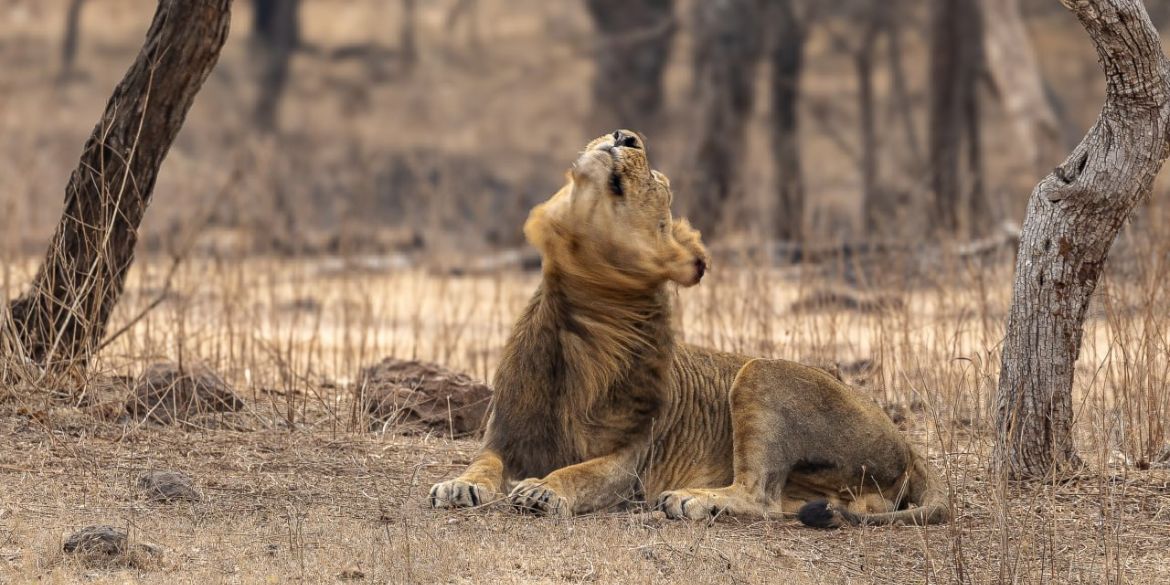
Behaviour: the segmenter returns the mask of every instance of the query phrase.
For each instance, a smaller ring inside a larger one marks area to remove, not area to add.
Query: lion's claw
[[[664,512],[669,519],[705,520],[717,515],[723,510],[714,504],[711,498],[700,495],[695,495],[686,490],[663,492],[658,498],[656,507]]]
[[[489,490],[480,485],[455,479],[435,484],[431,489],[429,495],[430,504],[434,508],[454,508],[475,507],[484,503]]]
[[[518,511],[551,516],[571,516],[571,505],[567,499],[556,493],[544,480],[529,479],[518,483],[508,496],[509,503]]]

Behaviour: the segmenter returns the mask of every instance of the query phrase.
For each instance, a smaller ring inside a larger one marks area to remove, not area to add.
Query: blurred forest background
[[[448,257],[522,245],[520,227],[530,205],[554,192],[574,154],[589,138],[622,126],[647,135],[653,162],[675,182],[676,212],[690,216],[712,242],[798,241],[828,243],[871,240],[912,242],[937,238],[975,239],[1001,233],[1021,221],[1027,196],[1038,179],[1061,161],[1098,113],[1105,89],[1092,47],[1076,20],[1055,0],[850,0],[828,3],[811,0],[591,0],[548,2],[537,0],[256,0],[236,2],[232,36],[162,171],[154,204],[144,225],[143,252],[189,247],[221,254],[381,254],[394,251]],[[11,257],[40,253],[59,215],[62,188],[111,89],[139,47],[155,3],[144,0],[3,0],[0,11],[0,173],[6,188],[0,202],[0,250]],[[1170,31],[1170,1],[1147,1],[1155,26]],[[1152,198],[1154,217],[1163,206],[1160,186]]]

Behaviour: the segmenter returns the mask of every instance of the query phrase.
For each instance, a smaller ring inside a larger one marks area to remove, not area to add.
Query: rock
[[[93,554],[109,556],[113,556],[121,554],[125,551],[127,543],[127,537],[126,533],[110,526],[101,525],[85,527],[68,537],[63,546],[64,552],[74,554]]]
[[[355,387],[355,391],[364,411],[373,419],[372,428],[392,426],[398,430],[421,432],[435,432],[446,435],[453,433],[456,437],[479,434],[482,430],[492,391],[490,387],[462,373],[452,371],[433,363],[387,358],[380,363],[362,370]]]
[[[197,502],[202,500],[202,495],[195,489],[192,479],[185,473],[174,471],[149,471],[138,478],[138,485],[149,499],[158,502],[173,502],[180,501]]]
[[[236,395],[222,378],[209,368],[201,365],[181,367],[170,363],[159,363],[151,366],[143,373],[126,405],[127,412],[133,417],[168,424],[186,420],[195,415],[211,412],[233,412],[244,408],[244,402]]]
[[[145,568],[162,557],[163,553],[162,547],[151,543],[141,542],[129,547],[127,534],[122,530],[106,525],[96,525],[83,528],[68,537],[63,546],[63,552],[74,556],[86,564],[117,565]]]

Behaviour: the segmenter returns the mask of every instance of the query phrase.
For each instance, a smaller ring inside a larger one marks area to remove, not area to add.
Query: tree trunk
[[[84,0],[70,0],[67,10],[65,26],[62,43],[61,79],[65,79],[72,75],[75,67],[80,35],[80,20]]]
[[[1159,38],[1140,0],[1063,0],[1087,30],[1097,50],[1107,81],[1105,104],[1095,124],[1064,163],[1041,181],[1032,192],[1022,231],[997,397],[997,440],[994,464],[1012,477],[1036,479],[1065,474],[1081,466],[1074,444],[1072,383],[1082,337],[1084,316],[1112,242],[1136,205],[1148,196],[1153,180],[1170,150],[1170,67],[1160,45]]]
[[[982,65],[981,37],[978,0],[937,0],[931,3],[931,19],[929,112],[930,178],[934,199],[930,214],[936,237],[952,236],[960,231],[960,211],[965,198],[966,183],[961,162],[964,143],[970,148],[978,148],[969,132],[970,125],[966,118],[973,113],[969,101],[975,99],[978,78]],[[974,169],[968,169],[966,174],[973,174]]]
[[[858,105],[861,141],[860,172],[862,187],[862,199],[867,234],[875,234],[878,230],[878,217],[882,217],[882,210],[877,209],[880,205],[877,181],[878,165],[878,149],[874,102],[873,71],[873,59],[882,21],[881,15],[873,12],[862,24],[861,42],[854,55],[854,62],[858,85]],[[882,9],[876,2],[873,10]]]
[[[254,110],[254,121],[261,130],[270,131],[276,128],[279,117],[279,106],[286,88],[292,55],[300,43],[299,9],[301,0],[253,0],[254,16],[252,46],[256,53],[260,69],[260,86]]]
[[[884,15],[885,33],[887,40],[887,54],[890,77],[891,94],[893,105],[902,124],[909,155],[909,164],[915,173],[921,172],[923,161],[919,139],[914,120],[911,97],[909,92],[902,51],[901,26],[902,20],[901,11],[905,9],[901,1],[895,1],[884,5]]]
[[[412,71],[418,61],[417,32],[416,0],[403,0],[402,7],[402,18],[400,28],[400,53],[405,70]]]
[[[660,127],[663,102],[663,77],[676,27],[673,14],[674,0],[589,0],[585,3],[600,39],[594,48],[593,108],[589,135],[621,128],[629,128],[653,135]]]
[[[57,370],[74,365],[84,367],[104,334],[110,314],[119,297],[133,259],[138,227],[149,203],[160,166],[200,88],[214,66],[228,32],[231,0],[161,0],[139,55],[113,93],[102,116],[87,143],[66,188],[64,213],[31,289],[11,305],[11,317],[18,348],[12,348],[38,363]]]
[[[744,148],[746,123],[753,110],[757,63],[761,46],[756,0],[721,0],[693,2],[695,32],[693,42],[694,95],[698,116],[684,193],[690,198],[688,217],[705,235],[717,235],[730,208],[745,205],[740,169]]]
[[[300,43],[299,0],[252,0],[253,13],[252,30],[253,39],[263,44],[270,45],[276,43],[288,44],[295,49]]]
[[[773,214],[775,235],[779,240],[800,241],[803,237],[804,194],[798,127],[798,115],[800,79],[802,73],[806,32],[804,26],[795,13],[794,0],[779,0],[770,8],[774,11],[775,37],[771,55],[772,141],[774,165],[777,173],[777,196]]]
[[[982,9],[986,58],[998,95],[1018,134],[1023,157],[1028,163],[1032,171],[1038,174],[1051,168],[1059,156],[1060,132],[1057,117],[1046,94],[1042,74],[1020,11],[1019,0],[982,0]]]

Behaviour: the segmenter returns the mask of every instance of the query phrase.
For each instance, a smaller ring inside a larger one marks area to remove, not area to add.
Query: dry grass
[[[946,526],[814,531],[789,523],[721,519],[710,526],[666,521],[657,514],[633,511],[559,521],[521,516],[499,506],[468,512],[431,512],[422,497],[432,482],[455,474],[475,450],[475,442],[371,432],[348,391],[360,368],[388,356],[433,360],[490,380],[508,329],[537,281],[534,275],[502,270],[460,277],[426,267],[475,263],[442,250],[469,243],[436,238],[427,257],[373,254],[345,239],[369,229],[385,189],[376,184],[389,156],[435,149],[492,165],[505,162],[508,186],[554,183],[570,155],[596,130],[585,128],[588,31],[576,3],[483,1],[485,46],[475,50],[441,35],[444,3],[421,3],[423,62],[414,78],[372,83],[356,64],[332,67],[299,55],[282,121],[287,135],[260,140],[247,131],[250,70],[245,53],[246,9],[161,176],[145,232],[145,249],[111,324],[133,324],[101,353],[87,379],[47,379],[0,362],[0,541],[0,582],[316,583],[363,575],[362,582],[995,583],[1154,583],[1170,581],[1170,471],[1161,463],[1170,413],[1167,275],[1170,240],[1164,233],[1124,237],[1090,312],[1075,390],[1078,443],[1092,470],[1075,483],[1029,486],[1006,484],[986,473],[998,362],[1011,276],[1007,258],[978,267],[947,260],[922,271],[885,266],[765,268],[727,257],[702,286],[679,293],[680,326],[688,341],[752,354],[839,364],[852,383],[886,408],[946,474],[958,518]],[[61,186],[110,88],[132,54],[154,3],[135,0],[88,2],[80,78],[60,87],[54,78],[61,2],[0,2],[0,237],[0,288],[9,299],[27,283],[59,209]],[[818,36],[811,43],[807,103],[829,103],[841,117],[835,130],[812,125],[805,137],[813,218],[844,214],[821,222],[826,238],[855,219],[857,176],[830,132],[852,137],[850,64]],[[113,382],[164,361],[204,362],[225,376],[247,403],[246,411],[171,428],[122,419],[125,389]],[[1092,52],[1077,29],[1051,15],[1037,36],[1049,75],[1066,94],[1073,121],[1091,121],[1099,91]],[[307,37],[321,44],[368,41],[393,46],[394,2],[315,0],[307,3]],[[89,524],[110,524],[164,548],[162,559],[133,566],[87,565],[60,552],[65,536]],[[1031,181],[1012,160],[1011,135],[994,110],[988,114],[988,164],[1005,211],[1019,205]],[[881,311],[792,311],[793,302],[841,285],[844,273],[864,282],[898,283],[857,287],[861,294],[899,299]],[[138,476],[156,468],[190,473],[205,497],[200,503],[158,504],[141,497]],[[434,204],[408,209],[396,221],[440,229],[464,194],[444,184],[411,195]],[[341,235],[333,257],[272,259],[266,238],[315,237],[314,230]],[[668,73],[670,115],[685,114],[688,78],[681,56]],[[744,149],[749,175],[767,180],[765,136],[757,126]],[[685,146],[685,136],[665,136],[657,153],[669,173]],[[910,36],[912,71],[924,72],[917,37]],[[489,205],[472,219],[486,221],[497,209]],[[376,225],[374,239],[398,237]],[[168,250],[183,257],[175,272]],[[756,203],[771,193],[761,181]]]
[[[223,372],[249,403],[245,413],[220,417],[241,430],[163,427],[122,420],[104,404],[99,384],[87,386],[97,396],[81,397],[73,387],[12,388],[0,408],[5,444],[0,450],[0,549],[5,554],[0,569],[16,582],[38,578],[51,582],[240,582],[333,581],[346,570],[362,571],[370,582],[788,582],[1153,583],[1164,581],[1170,508],[1170,469],[1139,464],[1150,426],[1148,385],[1165,417],[1164,372],[1119,354],[1135,327],[1165,328],[1147,297],[1120,298],[1094,312],[1078,383],[1080,446],[1096,470],[1074,483],[1051,486],[1004,485],[986,474],[996,352],[1007,295],[1005,266],[938,276],[941,283],[897,291],[907,308],[887,313],[791,312],[788,304],[829,280],[812,269],[722,269],[701,286],[678,294],[687,339],[734,350],[813,361],[838,361],[857,387],[904,418],[903,427],[946,473],[959,515],[950,525],[817,532],[791,523],[722,519],[710,526],[666,521],[655,513],[624,512],[560,521],[521,516],[501,507],[454,513],[427,510],[424,495],[433,481],[456,474],[475,449],[474,442],[367,432],[344,388],[360,368],[387,354],[437,360],[488,377],[508,326],[535,283],[534,276],[510,273],[464,279],[406,270],[341,272],[317,261],[190,264],[175,276],[173,295],[106,350],[95,372],[136,376],[154,359],[201,359]],[[111,524],[165,548],[163,559],[146,568],[86,566],[59,553],[65,535],[89,524]],[[158,504],[146,501],[135,483],[142,471],[173,468],[192,475],[206,497],[200,503]],[[134,272],[120,321],[151,300],[164,272],[147,260]],[[1140,278],[1118,276],[1104,286],[1108,296],[1141,295]],[[977,280],[998,283],[981,299]],[[1165,350],[1154,340],[1153,358],[1163,365]]]

